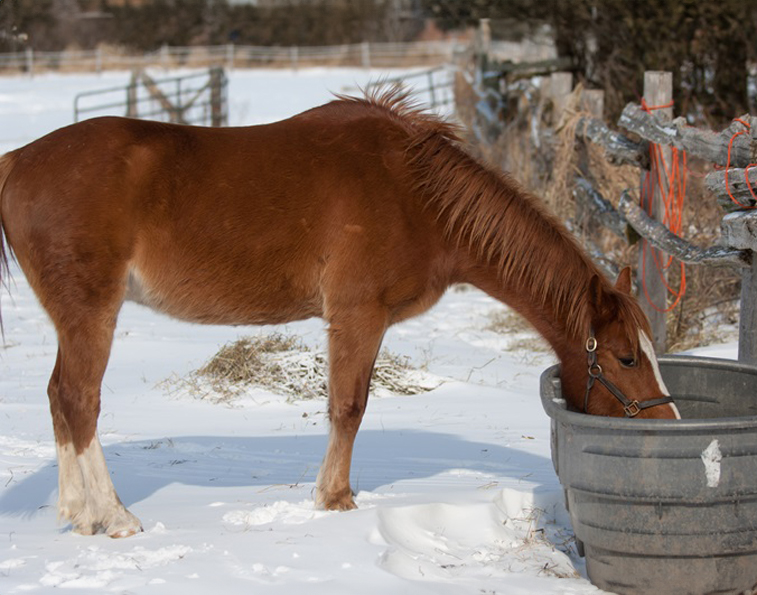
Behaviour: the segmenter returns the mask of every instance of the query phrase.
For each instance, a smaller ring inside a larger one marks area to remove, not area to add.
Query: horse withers
[[[646,320],[630,292],[630,272],[625,270],[614,287],[606,281],[563,227],[538,201],[505,175],[481,164],[464,151],[452,125],[412,107],[404,96],[393,91],[360,98],[341,98],[278,123],[250,127],[211,129],[111,117],[93,119],[63,128],[0,158],[0,212],[3,234],[2,263],[14,256],[57,330],[58,352],[48,389],[59,464],[59,514],[83,535],[103,531],[116,538],[140,532],[140,521],[122,505],[112,484],[97,433],[101,385],[121,304],[129,298],[176,318],[201,323],[245,325],[279,323],[320,316],[328,323],[330,438],[317,481],[317,503],[328,510],[355,508],[349,480],[353,443],[366,406],[371,370],[387,327],[428,310],[452,283],[469,282],[522,313],[551,345],[561,361],[563,393],[571,406],[588,414],[677,418],[658,370]]]

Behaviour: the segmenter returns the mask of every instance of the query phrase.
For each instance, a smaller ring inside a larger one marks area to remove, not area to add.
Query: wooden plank
[[[172,122],[182,124],[188,124],[184,119],[183,111],[180,106],[174,105],[162,91],[158,85],[159,84],[142,70],[140,77],[145,88],[150,94],[170,116]]]
[[[657,353],[664,353],[666,346],[666,316],[664,310],[667,306],[667,288],[656,265],[652,247],[639,248],[638,274],[643,291],[639,301],[649,320],[653,336],[652,340]],[[644,99],[647,105],[651,107],[666,105],[672,101],[672,72],[651,71],[644,74]],[[664,220],[665,210],[662,197],[668,188],[657,188],[652,199],[650,214],[653,219],[660,221]],[[656,117],[663,121],[672,119],[672,108],[655,109]],[[665,148],[661,153],[661,158],[664,163],[663,171],[668,171],[672,158],[670,148]],[[642,174],[642,185],[649,172],[645,170]],[[662,184],[666,183],[665,176],[662,176]]]

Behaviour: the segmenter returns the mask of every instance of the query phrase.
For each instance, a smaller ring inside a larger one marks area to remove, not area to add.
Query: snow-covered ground
[[[507,350],[513,339],[486,329],[492,313],[504,307],[475,290],[451,290],[431,312],[390,330],[384,345],[447,381],[423,396],[373,396],[356,443],[352,479],[360,509],[342,514],[316,510],[312,491],[328,433],[325,400],[293,401],[258,389],[229,405],[214,404],[166,386],[163,380],[195,370],[223,344],[243,335],[271,332],[272,328],[233,328],[191,325],[171,320],[133,304],[123,306],[111,361],[104,383],[100,433],[115,484],[124,503],[142,520],[146,532],[124,540],[78,536],[56,522],[57,465],[45,390],[56,352],[55,332],[18,270],[0,299],[6,346],[0,351],[0,593],[43,593],[59,587],[78,593],[200,594],[215,593],[400,594],[575,594],[600,592],[587,581],[581,559],[577,557],[560,487],[550,461],[549,422],[538,400],[538,378],[552,356],[522,349]],[[316,69],[295,71],[237,71],[230,74],[231,124],[253,124],[282,118],[329,100],[330,94],[385,75],[377,71]],[[10,150],[71,121],[74,93],[126,83],[127,73],[0,79],[0,151]],[[284,332],[300,335],[308,346],[324,348],[323,323],[315,320],[283,326]],[[699,351],[709,356],[736,357],[734,344]]]

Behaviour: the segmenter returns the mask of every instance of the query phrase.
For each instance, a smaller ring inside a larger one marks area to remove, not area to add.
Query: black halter
[[[592,334],[586,342],[586,349],[588,356],[588,379],[584,401],[584,412],[588,414],[588,407],[589,393],[597,380],[622,404],[626,417],[632,418],[639,414],[642,410],[660,405],[674,403],[672,397],[668,396],[644,401],[630,400],[612,383],[603,376],[601,367],[597,361],[597,350],[598,344],[596,339]]]

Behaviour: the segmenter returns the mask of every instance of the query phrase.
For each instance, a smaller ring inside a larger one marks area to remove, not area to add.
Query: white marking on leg
[[[70,520],[79,515],[86,505],[86,497],[85,486],[80,467],[78,463],[72,442],[62,445],[56,443],[58,462],[58,483],[59,487],[58,502],[58,519]]]
[[[318,507],[325,507],[325,493],[329,493],[333,490],[334,464],[334,458],[333,454],[335,439],[335,430],[331,426],[329,434],[329,440],[327,448],[316,479],[316,503]]]
[[[663,395],[670,396],[670,394],[663,380],[655,353],[653,345],[649,337],[641,329],[639,332],[639,340],[642,351],[650,362],[659,388]],[[681,419],[680,413],[675,404],[673,403],[669,404],[672,409],[676,419]]]
[[[109,473],[100,441],[95,434],[90,444],[77,458],[84,482],[86,493],[86,508],[74,523],[77,529],[84,533],[95,532],[101,528],[105,530],[111,537],[123,537],[141,531],[141,524],[135,516],[128,512],[121,502],[115,490]]]

